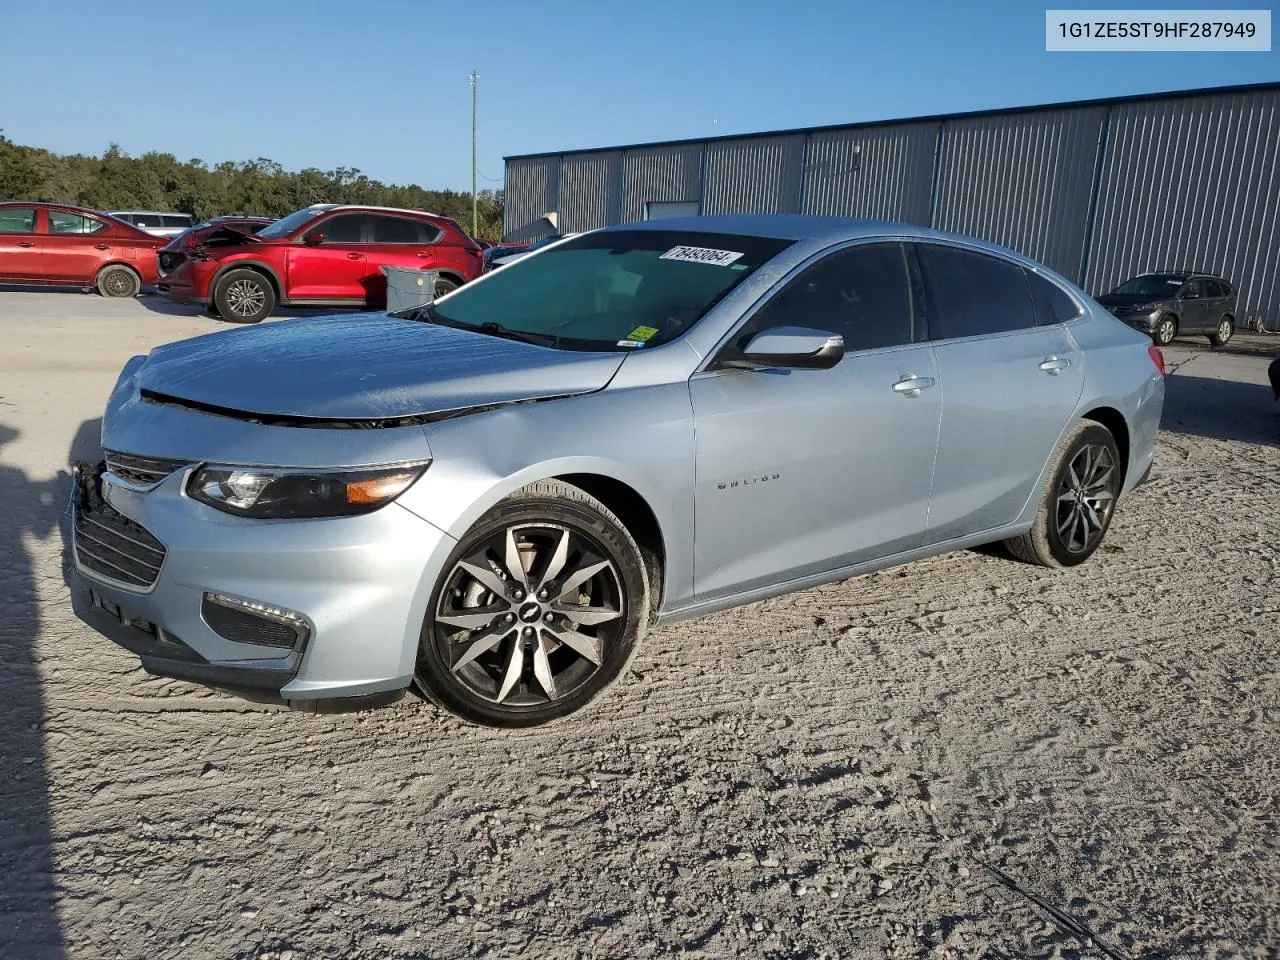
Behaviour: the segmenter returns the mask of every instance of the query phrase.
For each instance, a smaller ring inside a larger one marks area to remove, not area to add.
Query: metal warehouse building
[[[1272,331],[1280,328],[1280,87],[1277,83],[684,141],[506,157],[505,232],[523,239],[676,215],[742,213],[797,213],[881,218],[931,226],[995,241],[1042,261],[1096,294],[1137,273],[1168,267],[1216,270],[1239,286],[1239,322],[1260,315]]]

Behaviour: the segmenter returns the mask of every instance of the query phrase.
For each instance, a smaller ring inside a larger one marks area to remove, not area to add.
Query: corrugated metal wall
[[[1238,286],[1240,319],[1260,313],[1272,330],[1280,326],[1280,169],[1280,90],[1116,105],[1112,109],[1106,154],[1099,184],[1093,250],[1085,286],[1092,292],[1110,288],[1131,274],[1151,269],[1186,268],[1220,271]]]
[[[504,234],[535,222],[549,212],[558,211],[559,202],[560,158],[553,156],[510,160],[506,165],[504,213]]]
[[[804,134],[778,137],[762,137],[712,142],[707,145],[703,206],[703,213],[707,215],[742,213],[795,213],[799,211],[805,140]]]
[[[563,230],[579,230],[644,219],[645,202],[699,201],[704,213],[802,213],[877,217],[929,225],[990,239],[1039,259],[1099,294],[1134,273],[1173,266],[1220,270],[1240,287],[1240,319],[1261,314],[1272,329],[1280,329],[1280,89],[1264,89],[998,114],[731,139],[652,145],[611,151],[511,159],[507,165],[505,228],[510,233],[558,209]]]
[[[1091,196],[1106,107],[1089,108],[946,121],[938,172],[934,224],[939,229],[975,236],[1013,248],[1076,280],[1081,276]]]
[[[700,143],[630,149],[625,151],[622,163],[624,184],[620,222],[634,222],[645,219],[645,204],[649,202],[702,202],[702,163],[704,146]]]
[[[929,225],[934,162],[940,123],[930,122],[816,133],[809,137],[801,212],[806,214],[879,218],[923,225]]]
[[[559,207],[559,228],[565,232],[579,232],[596,229],[620,222],[621,210],[622,151],[563,156],[560,170]]]

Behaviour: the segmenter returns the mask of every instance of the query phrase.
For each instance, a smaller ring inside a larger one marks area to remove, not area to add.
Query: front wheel
[[[1153,335],[1153,339],[1158,346],[1165,347],[1171,344],[1177,334],[1177,323],[1172,317],[1166,316],[1160,319]]]
[[[639,547],[618,518],[605,505],[578,488],[556,481],[541,481],[517,491],[482,517],[457,545],[435,590],[421,634],[414,682],[426,697],[471,723],[500,727],[527,727],[547,723],[582,709],[621,675],[643,637],[648,622],[649,583]]]
[[[1229,342],[1233,335],[1234,331],[1234,323],[1231,317],[1224,315],[1221,319],[1215,332],[1208,337],[1213,346],[1218,347],[1224,346]]]
[[[219,316],[230,322],[241,323],[257,323],[269,316],[275,307],[276,297],[271,283],[263,274],[247,269],[234,269],[219,279],[214,293],[213,304]]]
[[[1055,451],[1034,523],[1029,533],[1005,541],[1006,548],[1018,559],[1048,567],[1068,567],[1082,563],[1096,551],[1109,527],[1121,489],[1122,469],[1117,445],[1109,430],[1094,421],[1080,421],[1063,439]]]

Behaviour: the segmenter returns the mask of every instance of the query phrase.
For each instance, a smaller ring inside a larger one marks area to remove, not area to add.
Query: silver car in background
[[[960,548],[1003,540],[1016,557],[1053,567],[1078,565],[1096,550],[1122,497],[1150,472],[1164,393],[1160,352],[1055,273],[1002,248],[913,226],[827,218],[742,216],[635,223],[569,238],[402,316],[367,315],[295,320],[179,341],[129,361],[109,399],[101,431],[106,465],[79,464],[74,527],[78,613],[138,656],[148,671],[300,702],[369,704],[412,686],[470,722],[528,727],[584,707],[622,672],[650,627]]]

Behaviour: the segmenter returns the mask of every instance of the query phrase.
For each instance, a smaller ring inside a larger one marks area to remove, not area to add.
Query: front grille
[[[92,506],[77,508],[75,512],[75,544],[77,559],[82,566],[106,578],[135,587],[151,587],[157,579],[165,557],[165,547],[146,529],[125,517],[103,501]]]
[[[177,269],[186,259],[185,254],[178,252],[163,252],[159,254],[159,268],[166,274],[171,273]]]
[[[111,451],[105,451],[105,459],[107,468],[111,473],[125,481],[141,485],[151,485],[159,482],[176,470],[188,464],[186,461],[138,456]]]

